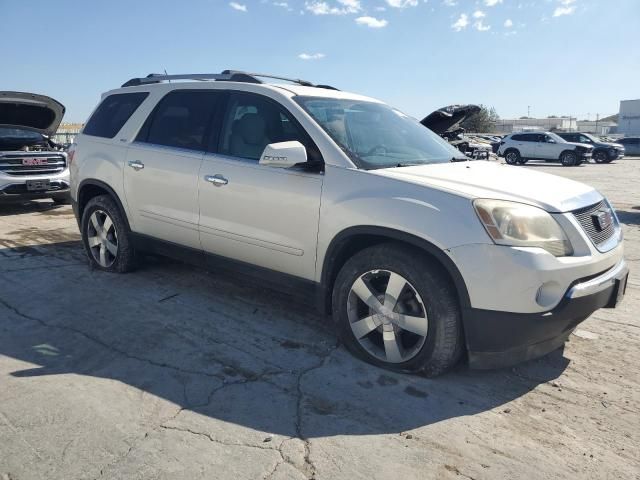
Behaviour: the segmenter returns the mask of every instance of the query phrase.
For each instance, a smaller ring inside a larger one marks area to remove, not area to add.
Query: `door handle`
[[[227,179],[223,176],[219,174],[215,174],[217,175],[205,175],[204,180],[213,184],[213,185],[218,187],[223,186],[228,184],[228,179]]]
[[[144,164],[142,162],[138,161],[129,161],[128,163],[129,167],[130,167],[137,171],[142,169],[144,168]]]

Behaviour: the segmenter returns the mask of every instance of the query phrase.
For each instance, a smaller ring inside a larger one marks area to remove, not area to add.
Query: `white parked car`
[[[106,93],[71,149],[72,198],[87,254],[97,269],[122,273],[133,269],[140,252],[162,253],[214,267],[231,265],[263,276],[270,285],[277,280],[317,298],[321,310],[331,313],[344,344],[359,357],[385,368],[436,375],[455,365],[466,351],[471,366],[484,368],[508,365],[545,354],[561,346],[579,323],[600,307],[615,307],[624,293],[628,269],[624,259],[621,227],[608,201],[592,187],[558,177],[483,161],[471,162],[448,143],[410,117],[374,99],[300,81],[289,84],[261,83],[263,76],[226,71],[221,74],[152,76],[127,82],[123,87]]]
[[[47,96],[23,92],[1,91],[0,96],[0,203],[22,201],[39,198],[51,198],[57,203],[69,203],[69,172],[66,153],[62,151],[62,146],[55,144],[50,137],[55,133],[64,115],[65,109],[63,105]]]
[[[586,144],[568,142],[553,132],[531,132],[527,133],[514,133],[503,138],[498,150],[498,155],[504,157],[506,162],[511,165],[524,164],[531,159],[539,159],[560,162],[564,166],[577,166],[589,160],[592,156],[593,146]]]

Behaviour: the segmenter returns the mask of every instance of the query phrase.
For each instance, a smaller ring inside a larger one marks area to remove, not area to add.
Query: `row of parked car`
[[[557,133],[551,132],[529,132],[527,133],[516,133],[508,135],[501,140],[497,151],[498,155],[505,158],[506,163],[513,165],[524,164],[531,159],[537,159],[552,162],[559,162],[564,166],[577,166],[592,159],[597,163],[604,164],[625,156],[625,147],[619,143],[606,142],[592,135],[572,132]]]
[[[487,159],[492,153],[505,158],[506,163],[513,165],[524,164],[531,159],[537,159],[553,162],[559,162],[566,166],[577,166],[591,159],[598,163],[608,163],[627,154],[640,154],[640,138],[632,137],[614,141],[586,133],[574,132],[521,132],[504,135],[473,133],[467,133],[461,124],[481,110],[478,105],[451,105],[434,111],[422,120],[422,124],[440,135],[470,158],[477,159]]]

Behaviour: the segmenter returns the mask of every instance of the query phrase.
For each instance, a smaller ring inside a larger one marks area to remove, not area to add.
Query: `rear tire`
[[[504,159],[505,157],[505,162],[510,165],[515,165],[521,162],[521,157],[519,151],[514,149],[510,149],[505,152]]]
[[[566,151],[561,154],[560,158],[560,162],[561,162],[563,166],[569,167],[570,166],[576,166],[578,163],[578,159],[577,154],[573,151]]]
[[[81,231],[84,247],[90,262],[94,268],[105,271],[123,273],[133,270],[136,265],[136,253],[131,241],[129,229],[125,220],[113,198],[108,195],[102,195],[91,198],[84,209],[81,222]]]
[[[420,372],[427,376],[436,376],[453,367],[461,358],[463,346],[460,308],[457,301],[455,287],[439,265],[418,251],[392,243],[388,243],[361,250],[347,261],[340,271],[333,287],[333,317],[337,323],[338,332],[347,349],[356,356],[374,365],[400,372]]]

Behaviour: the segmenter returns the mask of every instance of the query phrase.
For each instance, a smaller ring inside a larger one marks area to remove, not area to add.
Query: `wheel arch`
[[[330,314],[332,310],[332,290],[339,271],[349,258],[363,249],[383,243],[390,242],[412,246],[423,252],[440,266],[449,277],[456,288],[456,294],[462,311],[470,307],[470,300],[466,284],[458,268],[449,256],[439,248],[427,240],[405,232],[386,227],[372,226],[357,226],[347,228],[336,235],[330,243],[323,260],[320,284],[320,298],[318,298],[318,305],[324,314]]]
[[[130,227],[127,214],[121,201],[114,189],[104,182],[96,179],[85,179],[80,184],[78,188],[77,203],[77,219],[80,224],[84,210],[88,202],[93,198],[97,196],[106,194],[112,197],[116,203],[120,212],[124,219],[127,227],[130,231]]]

